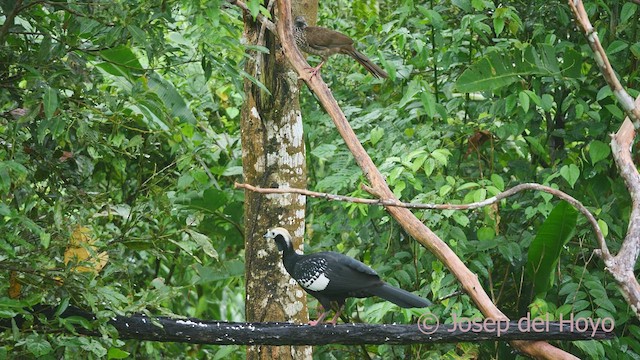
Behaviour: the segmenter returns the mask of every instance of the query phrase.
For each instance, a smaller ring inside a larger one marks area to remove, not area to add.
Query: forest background
[[[240,121],[246,82],[261,83],[244,69],[249,58],[265,49],[244,43],[242,10],[223,1],[30,2],[3,0],[0,61],[0,318],[9,319],[40,303],[82,307],[98,315],[96,324],[76,323],[112,335],[108,320],[115,314],[179,315],[207,319],[245,321],[245,263],[244,191],[233,188],[243,177]],[[577,29],[567,2],[489,1],[333,0],[320,4],[317,23],[352,36],[360,49],[390,73],[389,80],[375,80],[350,58],[335,56],[323,67],[322,78],[329,84],[356,134],[398,198],[408,202],[441,204],[478,202],[520,183],[537,183],[560,189],[578,199],[596,216],[611,251],[616,253],[626,234],[632,202],[611,155],[609,134],[617,131],[625,115],[599,72],[585,36]],[[615,319],[615,340],[553,343],[580,358],[640,358],[640,328],[636,317],[594,251],[599,246],[586,219],[548,193],[525,192],[492,206],[470,211],[412,211],[452,248],[479,280],[498,308],[514,319],[530,313]],[[364,261],[391,283],[439,302],[430,310],[442,319],[482,315],[454,278],[432,254],[409,237],[381,207],[306,198],[306,251],[335,250]],[[0,358],[15,356],[64,358],[185,357],[216,359],[245,357],[245,347],[125,341],[109,337],[82,337],[67,331],[75,322],[57,318],[44,333],[15,328],[0,333]],[[367,198],[366,180],[330,119],[304,85],[300,86],[300,98],[304,129],[308,190]],[[585,2],[586,10],[623,85],[636,98],[640,79],[640,5],[633,1]],[[482,342],[432,345],[352,347],[333,345],[314,347],[314,356],[323,359],[365,356],[432,358],[443,356],[466,358],[511,357],[514,350],[506,343]],[[357,321],[372,323],[412,323],[421,313],[372,298],[349,303],[347,312]],[[555,223],[550,233],[567,241],[542,279],[531,267],[531,244]],[[93,259],[80,264],[70,259],[84,251]],[[488,63],[500,70],[501,77],[485,73]],[[315,316],[316,301],[308,300],[311,317]],[[257,0],[249,6],[257,15]]]

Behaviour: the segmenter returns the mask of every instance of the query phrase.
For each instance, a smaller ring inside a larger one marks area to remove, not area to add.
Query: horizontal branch
[[[142,315],[135,315],[128,317],[118,315],[108,322],[118,331],[120,339],[130,339],[151,341],[225,345],[314,345],[337,344],[349,345],[368,344],[382,344],[397,345],[423,343],[485,341],[534,340],[578,340],[609,339],[615,336],[613,332],[614,325],[612,319],[591,321],[586,319],[558,322],[548,322],[529,320],[495,322],[491,320],[485,325],[481,322],[461,321],[455,324],[433,325],[422,323],[406,325],[390,324],[344,324],[336,325],[324,324],[316,326],[300,324],[268,322],[264,323],[249,323],[214,321],[208,321],[197,319],[180,319],[165,317],[150,318]],[[90,313],[71,307],[60,317],[79,316],[94,322],[96,318]],[[76,332],[92,336],[102,336],[98,333],[77,327]],[[56,307],[48,307],[42,313],[51,319]],[[0,323],[0,329],[12,325]]]
[[[258,193],[269,194],[279,194],[292,193],[331,200],[365,204],[370,205],[389,206],[413,209],[448,210],[470,210],[479,208],[490,205],[525,190],[533,190],[546,192],[568,202],[587,218],[594,230],[600,248],[599,252],[605,259],[610,256],[603,234],[594,216],[590,212],[581,202],[569,195],[559,190],[546,186],[534,183],[526,183],[517,185],[483,201],[466,204],[443,204],[409,203],[403,202],[393,199],[370,199],[338,195],[311,191],[306,189],[290,188],[263,188],[236,182],[234,188],[241,188]],[[370,187],[363,186],[368,192],[374,192]]]

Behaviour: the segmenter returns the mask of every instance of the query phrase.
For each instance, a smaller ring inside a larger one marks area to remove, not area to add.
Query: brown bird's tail
[[[351,56],[363,66],[374,76],[377,78],[387,78],[388,74],[384,70],[374,63],[368,58],[365,55],[354,49],[353,53],[349,53],[350,57]]]

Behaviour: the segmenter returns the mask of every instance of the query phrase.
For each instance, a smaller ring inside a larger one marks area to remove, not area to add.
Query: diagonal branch
[[[384,178],[362,146],[330,90],[322,80],[319,74],[312,78],[308,70],[309,66],[296,46],[292,32],[291,3],[286,0],[278,0],[278,9],[279,13],[277,27],[284,53],[296,71],[314,93],[333,121],[338,131],[371,185],[372,188],[380,198],[397,200],[387,184]],[[503,320],[509,319],[493,303],[479,281],[477,275],[470,271],[455,253],[430,229],[426,226],[408,209],[390,206],[385,208],[408,233],[436,256],[441,262],[447,266],[460,282],[463,288],[486,317]],[[513,341],[512,344],[522,351],[534,357],[553,359],[576,359],[576,357],[545,342]]]

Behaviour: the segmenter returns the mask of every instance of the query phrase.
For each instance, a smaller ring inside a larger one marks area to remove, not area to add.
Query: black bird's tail
[[[374,63],[367,57],[365,55],[354,49],[353,48],[353,53],[348,53],[371,73],[377,78],[387,78],[388,74],[384,70]]]
[[[369,290],[372,294],[394,303],[403,308],[421,308],[429,306],[433,304],[429,301],[402,289],[394,287],[386,283],[383,284],[383,285]]]

